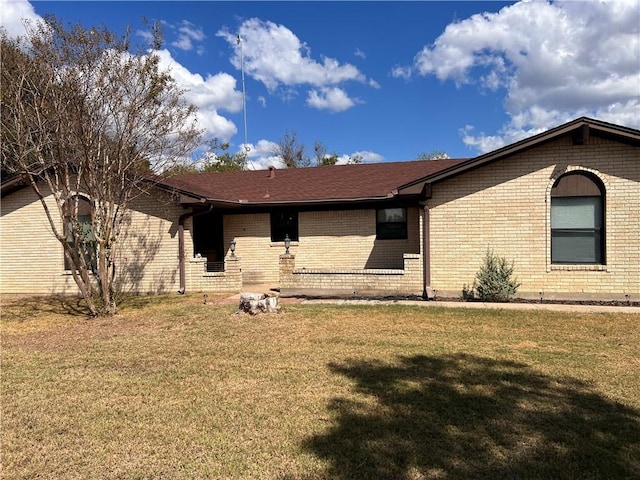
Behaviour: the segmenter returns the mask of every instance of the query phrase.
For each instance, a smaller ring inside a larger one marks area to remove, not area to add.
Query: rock
[[[255,315],[259,313],[278,313],[280,310],[277,297],[270,296],[266,294],[250,293],[242,293],[240,297],[239,307],[239,311]]]

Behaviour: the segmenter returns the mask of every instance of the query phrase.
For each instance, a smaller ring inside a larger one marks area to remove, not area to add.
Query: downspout
[[[184,236],[184,223],[186,219],[194,215],[195,212],[191,211],[180,216],[178,222],[178,237],[179,259],[179,279],[180,287],[178,291],[179,294],[184,294],[186,290],[186,272],[185,259]]]
[[[430,300],[436,298],[431,287],[430,263],[430,224],[429,209],[426,203],[423,208],[424,213],[423,224],[423,300]]]
[[[194,216],[211,212],[213,209],[213,205],[210,205],[209,210],[202,212],[197,212],[191,211],[181,215],[178,220],[178,237],[179,259],[179,288],[178,293],[183,295],[186,291],[186,264],[185,253],[184,230],[184,223],[186,219]]]

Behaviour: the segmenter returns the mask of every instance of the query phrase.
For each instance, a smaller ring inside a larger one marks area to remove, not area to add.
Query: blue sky
[[[24,18],[36,19],[51,12],[64,21],[89,26],[102,23],[117,31],[131,25],[136,41],[146,41],[141,17],[163,22],[166,42],[160,54],[180,85],[188,89],[187,99],[199,107],[199,119],[208,137],[230,142],[233,150],[241,148],[246,135],[253,165],[260,169],[279,162],[272,154],[274,144],[288,132],[295,132],[310,156],[316,140],[343,160],[358,154],[366,161],[414,160],[421,152],[443,151],[452,157],[469,157],[494,149],[583,115],[640,129],[640,1],[622,0],[599,2],[455,2],[204,2],[117,2],[0,0],[1,23],[13,35],[20,34]],[[244,130],[240,58],[244,57],[247,122]]]

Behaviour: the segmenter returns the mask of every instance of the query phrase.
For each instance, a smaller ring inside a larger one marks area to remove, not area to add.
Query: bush
[[[482,301],[493,302],[507,302],[511,297],[515,295],[520,284],[516,279],[512,278],[514,269],[514,262],[509,263],[505,258],[494,254],[493,250],[488,249],[485,255],[483,264],[476,275],[473,286],[470,290],[466,283],[463,288],[463,298],[470,299],[477,298]]]

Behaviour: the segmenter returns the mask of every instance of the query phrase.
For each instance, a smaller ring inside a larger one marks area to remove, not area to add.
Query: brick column
[[[240,258],[235,256],[228,256],[225,260],[225,276],[228,287],[232,288],[234,290],[241,291],[243,283],[242,271]]]
[[[293,286],[293,272],[295,268],[295,256],[291,254],[284,254],[279,256],[279,280],[280,288],[287,288]]]

